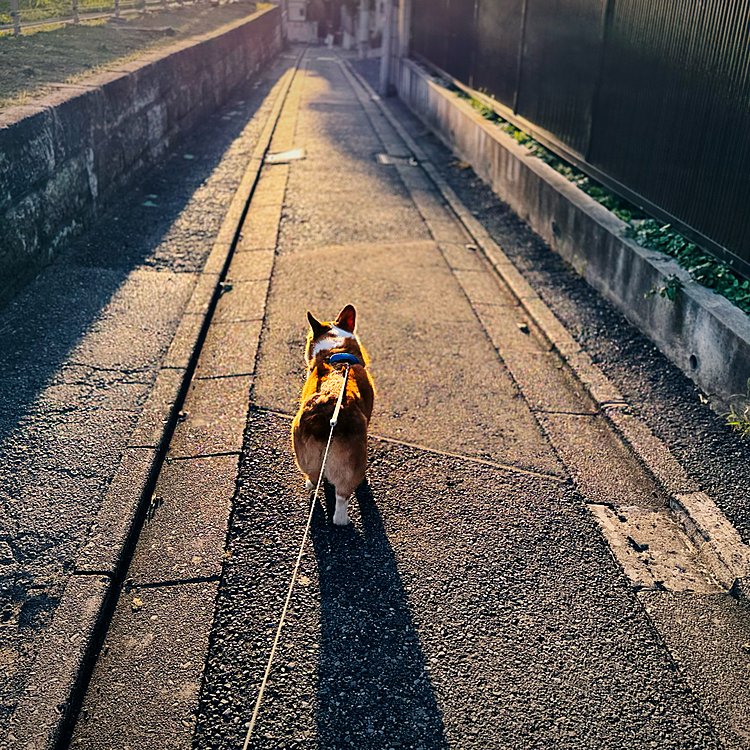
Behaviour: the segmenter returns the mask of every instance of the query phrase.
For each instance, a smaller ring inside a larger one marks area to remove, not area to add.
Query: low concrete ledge
[[[278,53],[282,45],[280,8],[276,7],[259,12],[204,35],[186,40],[86,80],[84,84],[63,87],[29,105],[10,108],[0,113],[0,220],[3,230],[0,236],[0,305],[4,304],[43,266],[51,261],[70,236],[78,233],[114,200],[119,191],[131,184],[206,115],[224,105],[234,89]]]
[[[668,256],[644,248],[623,235],[626,224],[498,128],[484,119],[466,102],[447,90],[419,65],[409,60],[401,60],[397,76],[399,97],[454,151],[525,221],[585,279],[658,345],[661,351],[706,392],[725,401],[734,394],[745,393],[750,372],[750,317],[722,297],[692,281],[687,272]],[[684,285],[674,302],[648,292],[671,273],[680,278]]]

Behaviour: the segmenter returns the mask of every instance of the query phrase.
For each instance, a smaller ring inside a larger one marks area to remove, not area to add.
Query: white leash
[[[247,750],[249,743],[257,718],[284,622],[296,580],[309,531],[319,490],[322,483],[325,466],[332,438],[346,389],[351,362],[345,362],[344,380],[330,423],[331,428],[325,450],[318,480],[311,504],[305,529],[290,582],[286,598],[260,688],[242,750]]]

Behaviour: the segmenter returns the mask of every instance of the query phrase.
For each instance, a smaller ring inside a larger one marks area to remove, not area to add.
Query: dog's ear
[[[355,308],[350,303],[342,309],[334,323],[338,327],[353,334],[355,328],[356,314]]]
[[[307,318],[311,327],[314,339],[318,338],[324,332],[330,328],[326,325],[317,320],[312,314],[309,310],[307,313]]]

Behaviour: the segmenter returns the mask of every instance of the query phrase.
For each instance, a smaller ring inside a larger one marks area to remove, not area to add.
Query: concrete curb
[[[745,393],[750,372],[750,317],[721,296],[696,283],[672,258],[641,246],[623,235],[627,225],[621,220],[478,113],[412,60],[400,60],[398,71],[399,96],[449,148],[470,164],[478,174],[516,213],[598,291],[659,346],[660,350],[705,392],[718,398],[720,408],[734,395]],[[671,274],[677,276],[684,285],[674,302],[649,292]]]
[[[222,284],[273,133],[299,61],[300,55],[287,73],[266,124],[232,201],[165,358],[116,473],[106,493],[88,542],[78,555],[74,573],[65,589],[50,626],[46,632],[31,673],[30,682],[10,720],[9,747],[27,750],[51,750],[64,740],[76,712],[104,625],[116,598],[141,521],[178,420],[178,412],[188,390],[204,338],[222,290]]]
[[[744,544],[739,534],[710,497],[698,489],[663,442],[653,435],[647,426],[629,411],[627,403],[616,387],[593,362],[517,269],[476,218],[470,213],[424,153],[365,80],[344,60],[347,69],[365,90],[429,176],[489,262],[539,328],[553,349],[557,351],[575,378],[579,381],[620,439],[629,446],[635,456],[669,497],[671,509],[719,582],[728,590],[736,590],[738,581],[745,579],[750,571],[750,547]]]

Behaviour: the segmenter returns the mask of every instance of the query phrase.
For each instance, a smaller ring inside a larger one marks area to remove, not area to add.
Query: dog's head
[[[319,321],[308,311],[307,316],[311,329],[308,333],[305,354],[309,366],[313,367],[318,357],[325,357],[334,352],[347,352],[359,357],[363,364],[367,364],[366,355],[355,332],[356,318],[356,311],[352,305],[348,304],[341,311],[334,321]]]

